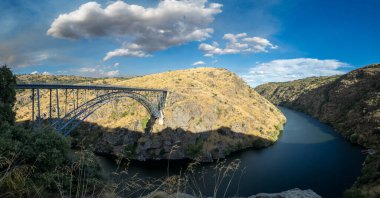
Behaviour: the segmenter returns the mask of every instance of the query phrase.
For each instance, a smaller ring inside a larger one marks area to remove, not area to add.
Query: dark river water
[[[231,184],[227,187],[230,180],[228,176],[222,183],[217,195],[218,197],[222,197],[226,190],[226,196],[247,196],[262,192],[271,193],[280,192],[294,188],[307,189],[311,189],[323,197],[328,197],[337,198],[342,197],[343,192],[353,184],[357,176],[359,176],[363,161],[365,156],[361,153],[361,148],[353,145],[346,141],[330,127],[302,113],[285,108],[279,107],[286,117],[287,121],[282,134],[277,143],[270,147],[260,150],[256,150],[250,149],[234,153],[227,158],[227,163],[236,159],[240,159],[241,161],[239,169],[231,180]],[[168,161],[162,160],[163,161],[132,162],[128,169],[130,175],[137,174],[142,178],[147,177],[159,178],[167,176],[167,169]],[[197,170],[203,172],[195,176],[203,194],[212,197],[215,184],[215,163],[201,164]],[[170,175],[177,174],[182,170],[186,169],[188,162],[182,161],[170,161]],[[107,170],[112,171],[116,166],[112,161],[101,158],[101,164]]]

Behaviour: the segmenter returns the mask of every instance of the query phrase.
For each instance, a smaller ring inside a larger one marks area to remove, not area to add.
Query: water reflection
[[[279,107],[282,112],[286,115],[288,121],[284,127],[284,133],[280,139],[279,138],[279,143],[303,144],[313,144],[326,142],[331,141],[337,138],[337,134],[329,127],[325,125],[321,125],[320,122],[303,114],[299,112],[293,111],[283,107]]]

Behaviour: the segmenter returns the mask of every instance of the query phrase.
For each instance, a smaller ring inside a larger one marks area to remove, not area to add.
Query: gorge
[[[149,134],[144,133],[148,114],[144,108],[133,100],[119,101],[102,108],[79,127],[72,137],[72,146],[89,149],[99,155],[130,159],[133,163],[128,167],[131,174],[135,173],[143,177],[165,177],[168,163],[165,159],[174,160],[171,172],[175,176],[181,170],[186,169],[188,163],[185,159],[195,159],[201,162],[213,162],[226,158],[228,163],[240,158],[241,162],[238,171],[247,171],[239,180],[232,178],[233,184],[228,192],[231,197],[238,189],[240,194],[246,196],[261,192],[278,192],[294,188],[312,189],[324,197],[341,197],[345,189],[349,188],[359,174],[363,158],[360,148],[346,142],[330,128],[307,116],[282,107],[276,107],[263,98],[234,74],[224,69],[204,68],[174,71],[127,79],[80,79],[80,84],[108,84],[120,86],[145,87],[155,87],[169,90],[168,102],[164,110],[165,118],[163,125],[156,123]],[[306,97],[303,101],[324,104],[317,97],[329,95],[322,91],[317,91],[323,87],[332,86],[336,80],[344,77],[334,76],[306,79],[288,83],[271,83],[254,88],[261,94],[276,105],[281,105],[303,111],[325,122],[306,108],[317,109],[321,107],[304,103],[304,109],[290,103],[302,97]],[[368,76],[357,91],[368,95],[366,104],[373,105],[365,108],[375,116],[372,123],[376,123],[376,103],[377,80],[377,65],[364,68],[364,74],[347,74],[347,76],[363,77]],[[16,105],[18,120],[28,119],[26,99]],[[19,76],[19,82],[38,77],[48,81],[50,77],[38,75],[32,76]],[[354,134],[351,139],[361,143],[364,147],[370,141],[364,141],[361,134]],[[103,158],[102,166],[110,172],[117,167]],[[212,170],[215,164],[202,164],[200,169]],[[335,115],[339,116],[343,114],[332,110],[323,110],[331,113],[325,115]],[[18,98],[28,98],[27,92],[19,92]],[[361,80],[345,80],[349,86]],[[205,188],[201,192],[211,196],[212,192]],[[212,178],[212,173],[208,173],[207,179]],[[309,91],[316,94],[307,97]],[[356,192],[358,187],[354,187],[352,191]],[[267,147],[266,149],[254,150]],[[330,176],[334,175],[333,181]],[[285,127],[281,126],[286,122]]]

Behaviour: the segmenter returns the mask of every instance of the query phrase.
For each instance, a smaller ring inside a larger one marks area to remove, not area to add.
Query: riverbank
[[[380,64],[376,64],[358,69],[341,76],[325,77],[316,77],[282,83],[270,83],[259,86],[255,88],[259,93],[275,104],[281,105],[304,112],[316,118],[321,121],[329,124],[350,142],[360,145],[372,151],[368,154],[362,170],[362,174],[357,180],[350,190],[347,191],[347,196],[361,197],[377,197],[380,193],[380,99]]]
[[[343,197],[344,190],[350,187],[355,180],[360,174],[364,157],[359,146],[354,146],[346,141],[340,136],[330,127],[302,113],[285,108],[279,107],[288,120],[284,127],[284,130],[276,143],[267,148],[258,150],[254,149],[247,149],[231,153],[226,159],[218,161],[227,165],[236,160],[239,160],[239,166],[229,187],[227,188],[229,182],[232,175],[226,176],[220,186],[222,198],[225,189],[227,189],[227,196],[238,196],[247,197],[257,193],[266,192],[274,193],[296,188],[307,189],[311,189],[323,197],[330,198],[336,198]],[[128,162],[127,178],[138,175],[138,178],[148,178],[153,181],[167,177],[169,168],[169,175],[176,177],[184,175],[188,166],[193,162],[188,160],[148,160],[144,162],[132,160]],[[222,167],[216,162],[211,163],[200,163],[195,166],[191,175],[199,185],[200,189],[204,196],[212,196],[214,192],[215,178],[217,167]],[[118,168],[114,161],[107,158],[101,158],[101,166],[110,173]]]

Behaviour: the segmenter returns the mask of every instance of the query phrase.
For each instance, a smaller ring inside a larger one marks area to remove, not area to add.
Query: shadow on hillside
[[[207,131],[195,133],[178,128],[176,129],[168,128],[156,133],[145,133],[124,128],[109,128],[100,126],[94,123],[84,122],[71,134],[71,140],[73,148],[84,148],[89,149],[98,154],[108,156],[129,158],[144,161],[148,159],[192,159],[197,158],[201,161],[210,162],[214,159],[224,158],[231,153],[240,150],[248,148],[258,149],[270,146],[275,142],[257,136],[234,132],[230,128],[224,127],[211,131]],[[30,122],[19,123],[26,127],[30,127]],[[278,132],[273,132],[274,136]],[[43,121],[47,124],[49,122]]]

